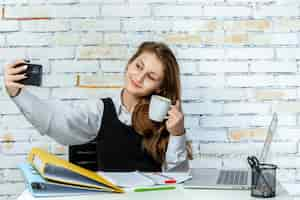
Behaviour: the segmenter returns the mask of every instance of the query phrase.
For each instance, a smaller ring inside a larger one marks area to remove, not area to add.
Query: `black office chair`
[[[94,140],[90,142],[85,144],[79,145],[75,145],[69,146],[69,161],[74,164],[78,165],[82,167],[93,171],[97,171],[98,169],[97,156],[96,147],[97,143],[96,140]]]

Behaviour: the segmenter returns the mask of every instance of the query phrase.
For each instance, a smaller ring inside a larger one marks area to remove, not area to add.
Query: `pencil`
[[[141,192],[152,191],[165,190],[169,190],[176,189],[176,187],[174,186],[170,186],[166,187],[148,187],[138,188],[134,189],[134,192]]]

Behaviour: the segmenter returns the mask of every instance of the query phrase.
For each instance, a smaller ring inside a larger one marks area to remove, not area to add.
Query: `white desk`
[[[264,199],[262,198],[254,198],[250,196],[250,190],[216,190],[184,189],[181,184],[176,186],[178,187],[174,190],[157,191],[139,192],[129,192],[121,194],[109,193],[100,193],[96,195],[82,196],[55,197],[40,198],[36,198],[32,197],[30,193],[26,190],[19,196],[18,200],[80,200],[102,200],[100,199],[109,200],[245,200]],[[275,198],[266,198],[272,200],[293,200],[294,198],[290,196],[279,186],[277,189],[277,194]]]

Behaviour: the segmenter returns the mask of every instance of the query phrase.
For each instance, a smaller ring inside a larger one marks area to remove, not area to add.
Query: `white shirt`
[[[13,101],[28,120],[42,135],[48,135],[61,144],[68,145],[84,144],[94,139],[98,134],[101,125],[104,108],[104,104],[102,100],[90,100],[78,103],[78,102],[71,103],[63,101],[43,100],[30,93],[25,87],[18,96],[12,98]],[[180,170],[184,170],[188,169],[186,145],[186,135],[178,136],[174,136],[170,135],[169,141],[166,153],[166,159],[162,166],[162,171]],[[122,105],[121,96],[121,91],[117,98],[113,100],[119,120],[123,123],[130,126],[132,122],[132,114]]]

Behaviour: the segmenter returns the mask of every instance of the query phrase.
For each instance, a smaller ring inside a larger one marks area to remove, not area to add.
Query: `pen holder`
[[[251,184],[251,196],[256,197],[266,198],[275,197],[276,193],[276,172],[277,166],[273,164],[269,164],[261,163],[255,168],[250,169],[252,173]]]

